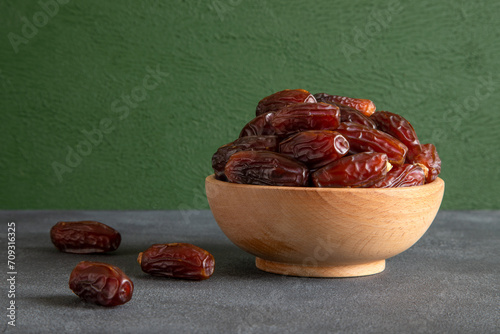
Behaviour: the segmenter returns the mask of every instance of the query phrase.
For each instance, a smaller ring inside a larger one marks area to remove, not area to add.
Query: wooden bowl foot
[[[332,278],[337,277],[352,277],[372,275],[384,271],[385,267],[385,260],[376,261],[362,264],[348,265],[324,266],[307,266],[296,264],[289,264],[265,260],[258,257],[256,259],[256,265],[258,269],[272,273],[292,276],[313,277],[328,277]]]

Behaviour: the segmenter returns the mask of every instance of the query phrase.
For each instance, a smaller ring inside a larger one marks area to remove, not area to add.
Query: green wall
[[[435,143],[443,162],[442,178],[447,182],[442,209],[498,209],[500,122],[499,99],[500,3],[492,1],[321,1],[257,0],[97,1],[44,0],[39,1],[1,1],[0,6],[0,169],[1,209],[173,209],[208,208],[204,193],[204,177],[211,173],[211,156],[218,147],[236,138],[241,127],[253,117],[256,104],[262,97],[286,88],[298,88],[372,99],[379,109],[400,113],[412,122],[422,141]]]

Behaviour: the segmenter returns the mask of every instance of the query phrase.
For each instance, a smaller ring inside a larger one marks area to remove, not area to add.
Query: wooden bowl
[[[421,186],[397,188],[315,188],[264,186],[235,184],[216,180],[213,175],[206,177],[206,192],[209,204],[215,219],[223,232],[237,246],[256,257],[256,266],[262,270],[278,274],[313,277],[347,277],[371,275],[385,270],[385,260],[406,250],[419,240],[429,227],[438,212],[444,192],[444,181],[438,177],[434,182]]]

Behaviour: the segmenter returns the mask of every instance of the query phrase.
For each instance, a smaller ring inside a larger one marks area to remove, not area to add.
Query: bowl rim
[[[222,185],[226,187],[241,188],[250,188],[266,190],[282,190],[308,192],[333,192],[331,191],[340,192],[397,192],[395,191],[404,192],[408,192],[425,189],[430,190],[433,188],[438,188],[444,186],[444,180],[438,176],[433,182],[417,186],[389,188],[353,188],[313,187],[300,187],[278,186],[257,185],[247,184],[241,184],[218,180],[215,178],[215,174],[211,174],[206,177],[205,181],[211,183]]]

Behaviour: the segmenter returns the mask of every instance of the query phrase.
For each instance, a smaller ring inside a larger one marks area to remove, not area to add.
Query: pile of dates
[[[238,139],[219,148],[212,158],[212,164],[216,179],[233,183],[278,186],[347,187],[369,187],[382,188],[416,186],[434,181],[440,172],[441,161],[433,144],[421,144],[412,125],[400,115],[386,111],[377,111],[373,102],[366,99],[359,99],[321,93],[313,95],[306,90],[295,89],[280,91],[264,98],[257,104],[256,117],[243,127]]]

